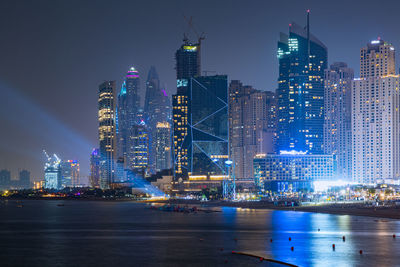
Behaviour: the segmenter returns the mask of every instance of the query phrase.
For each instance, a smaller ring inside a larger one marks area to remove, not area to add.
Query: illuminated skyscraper
[[[188,136],[189,108],[190,104],[189,99],[189,83],[191,78],[194,77],[200,76],[201,72],[200,55],[200,42],[194,45],[185,39],[183,45],[177,51],[175,55],[177,76],[177,93],[173,96],[172,101],[173,111],[172,109],[173,118],[173,138],[174,172],[174,177],[177,181],[180,178],[188,178],[189,159],[188,155],[191,137],[192,136]]]
[[[45,181],[44,188],[49,189],[53,189],[58,190],[62,189],[62,183],[61,164],[61,160],[55,154],[51,157],[47,157],[47,161],[45,164],[44,170],[45,176]]]
[[[115,99],[116,85],[115,81],[106,81],[99,86],[99,110],[98,114],[99,124],[99,143],[100,165],[100,188],[104,189],[108,189],[110,185],[114,180],[115,160],[116,137],[115,116]]]
[[[166,121],[162,122],[158,122],[156,126],[156,132],[154,140],[155,146],[156,158],[155,156],[156,170],[157,172],[163,170],[171,168],[172,161],[171,140],[171,126],[169,122]]]
[[[230,139],[230,157],[235,163],[235,176],[237,179],[248,178],[254,178],[253,163],[254,157],[258,154],[275,153],[275,147],[274,147],[276,124],[276,100],[274,92],[265,91],[261,91],[254,89],[250,86],[243,86],[240,81],[234,80],[230,83],[229,90],[230,97],[229,101]]]
[[[361,67],[361,78],[354,80],[352,84],[352,145],[353,163],[352,172],[353,180],[362,183],[392,182],[399,179],[400,175],[400,117],[399,113],[400,105],[400,100],[399,85],[400,79],[399,75],[395,75],[395,51],[392,45],[382,40],[376,40],[367,44],[367,46],[361,49],[361,55],[360,59]]]
[[[156,146],[157,142],[156,138],[157,132],[157,124],[165,122],[170,122],[171,118],[171,104],[165,90],[160,87],[160,82],[156,70],[154,66],[152,66],[149,71],[148,76],[146,83],[146,94],[144,108],[144,112],[147,125],[149,140],[149,169],[150,173],[155,173],[156,169],[157,154],[157,150]],[[170,144],[167,145],[170,147]]]
[[[79,167],[79,163],[75,160],[64,160],[61,162],[62,182],[62,187],[75,187],[79,185],[80,185]]]
[[[306,151],[311,154],[323,154],[324,94],[324,71],[327,67],[327,49],[325,45],[310,33],[309,20],[309,14],[307,14],[307,27],[303,28],[295,23],[290,24],[289,29],[289,36],[282,33],[278,45],[279,74],[277,94],[278,108],[277,140],[278,150],[285,150]]]
[[[148,166],[148,146],[149,148],[148,139],[148,135],[146,126],[144,122],[133,125],[130,130],[129,135],[127,159],[128,157],[128,168],[138,175],[144,177],[146,171]]]
[[[331,65],[329,69],[325,70],[325,87],[324,106],[325,112],[324,135],[324,154],[335,155],[337,166],[335,176],[336,179],[351,179],[352,154],[351,149],[352,144],[351,137],[351,82],[354,77],[354,73],[352,69],[348,68],[346,63],[338,62]]]
[[[129,139],[129,133],[132,126],[140,122],[138,119],[138,114],[140,110],[140,80],[138,71],[132,66],[128,71],[126,75],[120,91],[118,95],[117,116],[117,132],[118,146],[117,157],[124,158],[125,161],[130,159],[126,159],[128,146],[127,143]]]
[[[94,148],[90,156],[90,171],[89,182],[91,187],[98,188],[100,187],[100,157],[99,150]]]
[[[223,75],[218,75],[214,76],[199,76],[188,80],[187,94],[175,99],[178,105],[182,99],[187,99],[186,106],[180,112],[185,116],[179,117],[174,117],[174,140],[179,138],[183,139],[180,144],[174,148],[175,164],[175,179],[180,178],[186,179],[192,175],[197,175],[216,176],[227,175],[227,171],[225,163],[228,157],[228,99],[227,76]],[[182,106],[176,105],[173,109],[178,109]],[[185,124],[181,123],[185,120]],[[181,133],[180,137],[178,133]]]

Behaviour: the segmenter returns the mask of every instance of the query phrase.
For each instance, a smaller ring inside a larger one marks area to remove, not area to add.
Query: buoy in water
[[[335,250],[335,244],[332,244],[332,249]]]
[[[397,235],[393,234],[393,238],[396,238],[396,236]]]
[[[346,239],[344,235],[342,238],[343,242],[345,242],[345,238]]]
[[[273,239],[270,239],[271,244],[273,241]]]
[[[363,254],[363,251],[361,250],[359,251],[360,255]]]
[[[291,241],[291,237],[289,237],[289,241]]]
[[[318,229],[318,233],[320,231],[319,227]]]
[[[259,261],[263,261],[263,258],[262,257],[258,258],[261,260]]]
[[[291,250],[292,251],[294,251],[294,247],[292,245]]]

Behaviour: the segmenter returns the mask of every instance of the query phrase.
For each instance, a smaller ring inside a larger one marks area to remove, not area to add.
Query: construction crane
[[[46,157],[48,162],[52,161],[51,160],[51,158],[45,150],[43,150],[43,152]]]
[[[188,19],[184,14],[184,19],[187,23],[189,27],[189,31],[190,30],[196,35],[198,42],[199,46],[201,43],[201,41],[205,39],[205,33],[203,32],[199,35],[195,28],[194,29],[193,23],[192,16]],[[189,42],[189,40],[187,34],[188,33],[184,33],[184,41],[185,43]]]

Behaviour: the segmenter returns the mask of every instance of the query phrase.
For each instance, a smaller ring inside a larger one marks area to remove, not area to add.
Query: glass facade
[[[115,119],[115,93],[116,85],[115,81],[106,81],[99,86],[99,111],[98,115],[99,123],[99,143],[100,165],[100,188],[104,189],[108,189],[110,185],[114,180],[115,160],[115,139],[116,132]]]
[[[189,82],[192,77],[200,76],[201,71],[200,56],[200,44],[192,44],[185,40],[184,44],[178,49],[175,55],[176,62],[177,82],[177,93],[172,97],[173,142],[174,180],[188,179],[188,170],[190,170],[188,153],[191,146],[191,136],[189,136],[189,111],[190,105]]]
[[[317,155],[295,154],[282,154],[278,155],[270,154],[264,154],[255,156],[253,163],[254,165],[254,175],[258,178],[260,183],[266,185],[271,182],[304,182],[321,181],[332,180],[333,175],[335,168],[335,161],[333,155]]]
[[[309,32],[309,27],[304,28],[292,22],[289,28],[289,35],[281,33],[280,41],[278,43],[279,75],[277,92],[278,106],[277,142],[278,150],[287,150],[306,151],[311,154],[323,154],[324,96],[324,71],[327,67],[327,47]]]

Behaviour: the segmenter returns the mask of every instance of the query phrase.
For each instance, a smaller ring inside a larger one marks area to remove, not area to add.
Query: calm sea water
[[[246,252],[302,266],[400,266],[400,221],[394,220],[363,217],[320,214],[287,211],[247,210],[235,208],[221,208],[221,212],[188,214],[158,211],[149,209],[147,205],[129,202],[73,201],[22,201],[23,207],[15,201],[0,202],[0,266],[282,266],[239,255],[232,255],[232,251]],[[342,241],[342,235],[346,235],[346,242]],[[336,247],[335,251],[331,250],[333,243]],[[394,233],[399,237],[392,239]],[[57,206],[60,202],[66,206]],[[363,254],[359,255],[359,250],[363,250]]]

